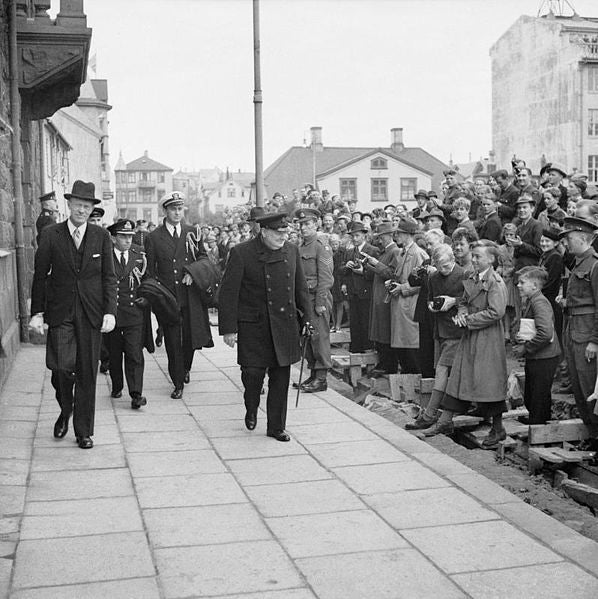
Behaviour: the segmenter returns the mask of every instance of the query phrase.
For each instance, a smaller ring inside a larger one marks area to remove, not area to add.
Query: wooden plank
[[[569,479],[562,481],[560,489],[564,491],[571,497],[580,503],[591,507],[595,509],[598,508],[598,489]]]
[[[562,457],[555,454],[548,448],[540,447],[530,447],[529,452],[530,459],[533,456],[547,462],[560,465],[564,463],[564,459]]]
[[[574,441],[588,439],[590,436],[588,429],[583,423],[581,419],[569,419],[571,420],[552,421],[544,425],[529,425],[529,441],[530,445],[562,442],[565,441]]]
[[[504,460],[506,453],[507,450],[512,450],[518,446],[518,442],[514,439],[508,436],[505,440],[499,441],[497,452],[500,458]]]
[[[355,388],[359,379],[361,378],[362,370],[361,365],[354,365],[349,367],[349,376],[350,382],[352,387]]]
[[[366,366],[372,364],[376,364],[378,360],[377,352],[367,352],[363,353],[350,353],[349,355],[350,365],[361,365]]]
[[[421,378],[420,383],[419,392],[422,394],[432,394],[435,379],[433,378]]]
[[[597,452],[589,451],[585,451],[569,450],[562,448],[552,448],[552,452],[558,455],[563,457],[566,462],[575,462],[580,463],[586,460],[590,460],[594,458]]]
[[[330,344],[339,344],[350,343],[350,332],[347,330],[340,330],[342,331],[334,332],[330,333]]]
[[[418,400],[415,389],[419,384],[420,375],[414,374],[392,374],[388,376],[390,386],[391,396],[394,401],[406,401],[414,403],[417,403]]]
[[[483,422],[483,418],[474,416],[461,415],[453,418],[453,424],[455,428],[464,428],[476,426]],[[484,429],[486,430],[473,431],[476,436],[487,436],[488,432],[488,429]],[[480,435],[476,435],[479,431]]]

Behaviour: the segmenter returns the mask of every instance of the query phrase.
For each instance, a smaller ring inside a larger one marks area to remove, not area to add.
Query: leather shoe
[[[122,390],[118,390],[120,391],[112,391],[111,396],[113,398],[121,398],[122,396]]]
[[[487,438],[482,442],[482,447],[485,449],[494,449],[498,447],[499,442],[506,439],[506,430],[502,427],[500,431],[496,431],[492,428]]]
[[[245,417],[245,424],[247,429],[250,430],[254,430],[256,427],[257,421],[257,417],[256,412],[251,411],[247,410]]]
[[[327,381],[323,380],[315,379],[310,384],[301,386],[301,390],[306,393],[313,393],[322,392],[327,390]]]
[[[283,442],[287,442],[291,440],[290,435],[283,430],[279,431],[268,431],[266,436],[274,438],[278,441]]]
[[[91,438],[89,437],[77,437],[76,441],[77,441],[78,446],[83,449],[89,449],[93,447],[93,442]]]
[[[183,388],[181,387],[182,388],[175,387],[175,388],[171,394],[171,398],[174,399],[181,399],[183,396]]]
[[[441,423],[437,422],[435,424],[428,428],[423,431],[423,435],[426,437],[431,437],[440,434],[450,435],[450,434],[454,433],[454,426],[452,422],[440,424]]]
[[[184,379],[184,383],[187,384],[191,383],[190,382],[190,371],[185,371]]]
[[[69,418],[65,416],[61,413],[55,423],[54,428],[54,434],[53,432],[55,438],[63,438],[67,434],[68,430],[68,424]]]
[[[293,381],[292,386],[294,389],[298,389],[299,387],[303,388],[303,387],[312,383],[314,379],[314,378],[310,376],[302,382],[294,382]]]
[[[430,428],[434,424],[435,420],[428,420],[424,417],[418,417],[414,422],[408,423],[404,426],[406,430],[420,430]]]
[[[147,404],[147,400],[145,396],[140,395],[136,395],[132,397],[131,402],[131,408],[134,409],[138,409],[142,406],[144,406]]]

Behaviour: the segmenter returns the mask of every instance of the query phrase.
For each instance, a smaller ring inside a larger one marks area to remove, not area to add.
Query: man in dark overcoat
[[[180,399],[183,395],[184,383],[189,383],[194,351],[192,336],[193,319],[190,314],[188,292],[193,280],[190,274],[185,272],[185,267],[205,254],[205,249],[195,228],[184,222],[185,200],[183,193],[175,191],[166,195],[160,202],[165,215],[163,223],[148,235],[145,244],[147,263],[147,275],[156,279],[175,295],[180,312],[180,322],[162,326],[168,361],[168,371],[175,390],[170,394],[173,399]]]
[[[261,391],[266,371],[269,377],[267,403],[267,435],[281,441],[289,441],[291,437],[285,432],[290,366],[300,359],[300,330],[312,317],[311,302],[297,247],[287,242],[288,234],[288,219],[286,213],[265,214],[257,219],[261,226],[260,235],[233,248],[220,286],[219,305],[219,332],[230,347],[238,344],[238,363],[241,367],[246,412],[245,423],[249,431],[255,428]]]
[[[52,191],[39,197],[41,205],[41,211],[36,221],[36,227],[37,235],[36,239],[38,246],[40,239],[42,230],[47,226],[55,224],[57,220],[58,209],[55,192]]]
[[[102,228],[87,222],[94,205],[101,201],[95,197],[95,185],[78,180],[73,183],[72,193],[64,195],[69,204],[70,215],[67,221],[44,228],[35,257],[35,268],[32,287],[30,328],[43,334],[44,322],[49,326],[46,350],[46,365],[52,372],[52,382],[56,390],[61,412],[54,426],[54,436],[61,439],[67,434],[69,418],[72,412],[74,430],[79,447],[86,449],[93,447],[96,381],[102,333],[109,333],[115,326],[116,304],[116,282],[112,253],[112,244],[109,233]]]
[[[145,252],[138,246],[131,245],[136,228],[132,220],[122,219],[108,227],[114,246],[113,256],[115,272],[117,280],[117,309],[115,329],[104,336],[108,352],[109,362],[109,370],[112,386],[112,398],[121,398],[124,384],[123,377],[123,355],[125,376],[133,410],[147,404],[146,398],[142,395],[144,366],[143,346],[145,311],[135,304],[139,285],[146,268]]]

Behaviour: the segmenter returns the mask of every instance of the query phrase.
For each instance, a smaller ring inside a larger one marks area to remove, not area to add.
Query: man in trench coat
[[[221,283],[219,295],[219,331],[227,345],[233,347],[237,342],[238,360],[241,370],[246,411],[245,422],[247,428],[252,431],[256,425],[260,395],[266,371],[269,376],[267,403],[267,435],[281,441],[289,441],[290,437],[285,431],[290,365],[300,359],[300,328],[312,318],[311,303],[298,249],[288,242],[288,218],[286,213],[273,213],[256,219],[262,228],[258,236],[233,248]]]

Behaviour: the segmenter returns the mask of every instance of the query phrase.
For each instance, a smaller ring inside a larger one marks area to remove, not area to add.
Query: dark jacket
[[[502,222],[497,212],[493,212],[493,213],[479,222],[476,228],[479,239],[487,239],[499,243],[502,235]]]
[[[517,228],[517,234],[521,239],[522,245],[514,247],[514,260],[516,270],[528,265],[537,265],[542,252],[540,245],[540,240],[542,236],[543,230],[542,224],[534,218],[530,218],[528,222],[524,224],[520,224]]]
[[[117,280],[117,305],[116,326],[121,327],[138,325],[143,322],[143,309],[140,309],[134,302],[137,297],[137,290],[139,286],[138,277],[136,276],[135,269],[140,277],[145,268],[145,254],[139,247],[131,246],[128,255],[128,261],[125,268],[123,269],[113,250],[112,254],[114,261],[114,267]]]
[[[446,276],[441,275],[438,271],[429,276],[428,293],[427,301],[432,302],[434,297],[443,296],[448,296],[460,300],[463,295],[464,291],[463,281],[469,277],[469,273],[456,263],[455,266],[450,274]],[[458,339],[463,335],[464,329],[458,326],[453,322],[452,317],[456,315],[457,310],[456,306],[450,310],[443,312],[432,312],[434,321],[434,337],[437,339]]]
[[[145,301],[150,305],[160,325],[165,326],[173,325],[179,322],[180,316],[179,308],[174,294],[166,287],[154,278],[149,277],[144,279],[138,289],[138,297],[146,300],[140,305],[146,305]]]
[[[498,212],[502,222],[510,222],[515,217],[516,213],[515,203],[521,194],[521,190],[512,183],[504,189],[501,188],[501,192],[498,200],[500,204]]]
[[[546,253],[543,253],[538,264],[547,270],[548,276],[547,280],[542,290],[542,292],[551,302],[555,300],[560,290],[563,273],[564,271],[563,258],[559,251],[556,248]]]
[[[238,333],[238,362],[241,366],[256,367],[286,366],[300,360],[300,327],[306,321],[313,320],[311,301],[298,248],[287,242],[280,250],[271,250],[264,244],[260,235],[231,249],[230,256],[220,287],[219,329],[221,335]]]
[[[577,343],[598,343],[598,266],[598,255],[590,248],[576,259],[570,275],[567,288],[567,310],[569,317],[569,323],[567,329],[572,340]]]
[[[374,274],[371,270],[364,268],[361,274],[356,273],[352,270],[347,268],[343,265],[340,271],[344,277],[344,281],[347,285],[347,289],[349,296],[353,296],[359,299],[365,299],[371,297]],[[354,248],[345,252],[345,263],[352,260],[354,262],[362,258],[358,249]],[[366,242],[361,251],[372,256],[377,257],[379,253],[378,249]]]
[[[557,336],[555,332],[553,311],[549,301],[539,290],[524,303],[523,302],[521,318],[533,319],[536,327],[536,335],[530,340],[524,342],[525,354],[526,359],[542,359],[551,358],[560,355],[560,348]]]
[[[97,329],[101,328],[104,314],[116,315],[116,281],[113,258],[113,245],[108,231],[98,226],[87,224],[86,232],[80,247],[80,268],[77,267],[77,250],[69,231],[67,221],[43,228],[38,249],[35,256],[35,269],[32,286],[31,309],[32,315],[44,311],[44,318],[50,327],[62,323],[70,312],[77,293],[84,311],[92,327]]]

